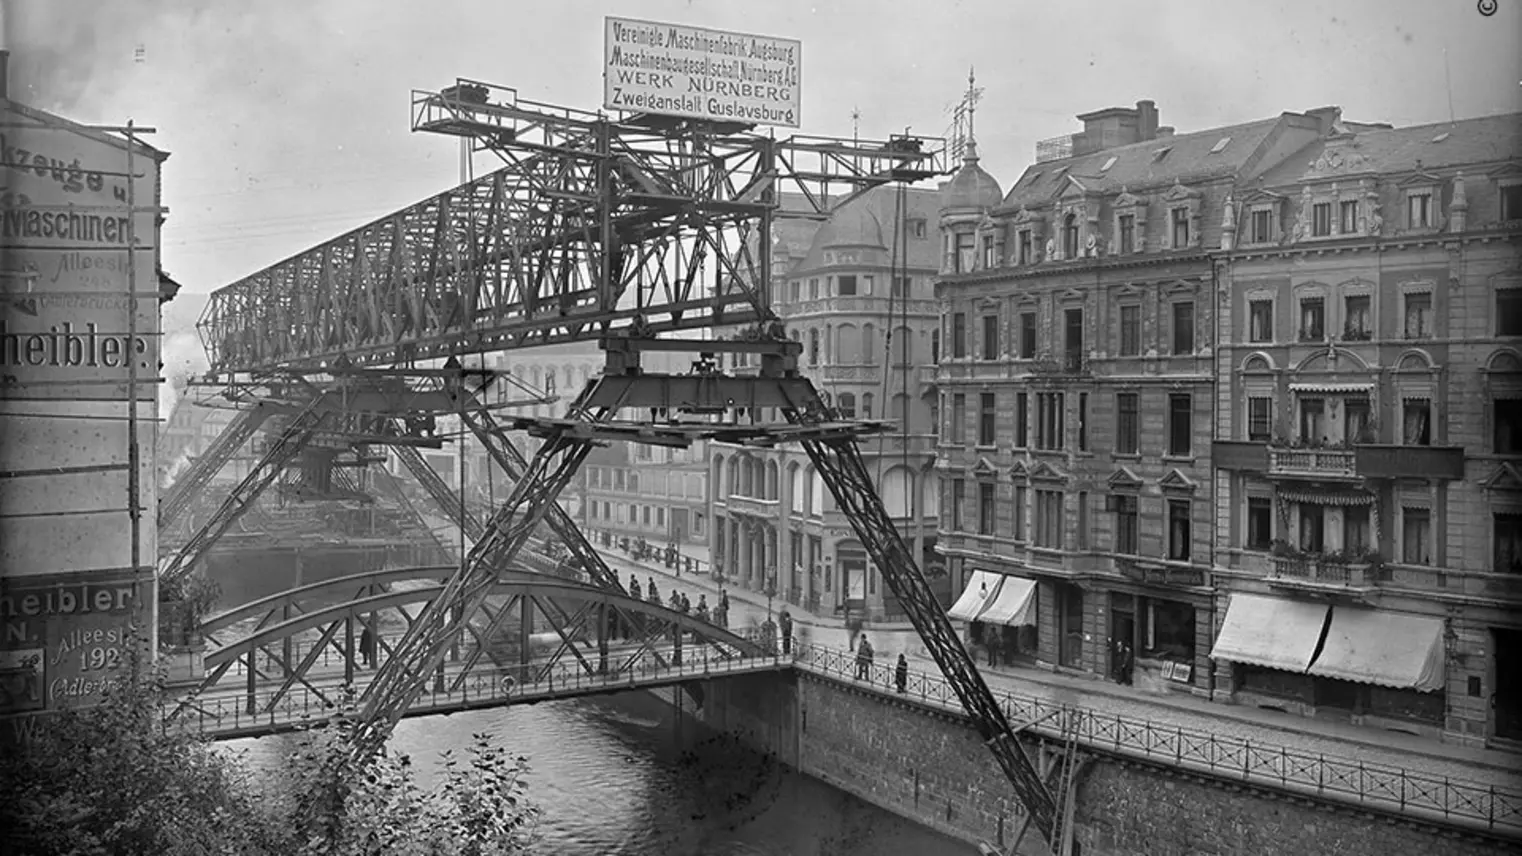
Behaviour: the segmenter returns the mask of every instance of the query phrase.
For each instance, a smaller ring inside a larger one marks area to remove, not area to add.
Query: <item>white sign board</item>
[[[604,107],[608,109],[797,128],[800,124],[801,41],[610,17],[605,22]]]

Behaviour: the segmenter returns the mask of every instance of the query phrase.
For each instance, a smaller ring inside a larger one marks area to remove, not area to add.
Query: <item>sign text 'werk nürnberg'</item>
[[[606,19],[604,108],[790,127],[800,127],[801,41],[610,17]]]
[[[9,578],[0,585],[0,715],[35,712],[96,701],[122,663],[129,640],[129,621],[138,601],[137,587],[130,575],[115,572],[104,574],[73,574],[31,578]]]

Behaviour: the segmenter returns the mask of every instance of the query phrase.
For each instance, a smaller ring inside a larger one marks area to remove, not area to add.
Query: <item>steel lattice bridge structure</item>
[[[823,219],[839,204],[874,187],[947,175],[944,140],[904,136],[881,140],[768,136],[747,125],[642,114],[615,117],[521,99],[514,90],[461,79],[441,92],[413,92],[412,128],[460,137],[504,162],[500,169],[329,241],[214,292],[198,326],[217,383],[242,412],[160,503],[160,527],[167,530],[235,452],[263,430],[262,456],[204,524],[160,564],[161,582],[181,582],[214,543],[288,467],[320,480],[381,448],[391,449],[443,509],[460,506],[417,451],[442,442],[430,430],[435,417],[456,415],[515,484],[486,520],[457,519],[472,543],[459,564],[426,595],[358,700],[361,724],[352,750],[360,759],[381,751],[394,726],[431,688],[465,674],[451,667],[463,643],[534,598],[559,631],[637,611],[614,575],[556,501],[594,446],[625,441],[683,447],[702,440],[762,446],[795,443],[805,450],[1005,774],[1036,831],[1050,843],[1063,825],[1055,801],[888,516],[858,449],[858,438],[887,430],[889,423],[840,419],[797,368],[800,349],[770,307],[772,225],[779,216]],[[471,355],[589,339],[600,340],[607,363],[558,418],[506,417],[484,403],[494,372],[464,366]],[[520,574],[526,550],[536,538],[553,538],[568,547],[582,588],[539,591]],[[281,621],[309,622],[330,645],[364,607],[406,606],[362,593],[354,606]],[[267,626],[215,654],[202,696],[275,630]],[[741,658],[745,641],[696,627],[693,634],[711,662]],[[692,353],[690,373],[660,374],[643,370],[641,355],[654,352]],[[761,370],[743,377],[723,374],[714,358],[719,352],[754,354]],[[726,340],[692,338],[716,327],[741,327],[749,332]],[[532,456],[520,453],[509,432],[538,441]],[[286,665],[304,681],[313,663]],[[672,621],[646,609],[646,622]]]

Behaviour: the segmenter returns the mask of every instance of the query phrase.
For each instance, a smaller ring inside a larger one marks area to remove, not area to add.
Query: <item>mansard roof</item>
[[[1164,137],[1103,150],[1089,154],[1034,164],[1025,171],[1001,203],[1000,210],[1016,210],[1022,205],[1040,205],[1045,203],[1065,184],[1068,174],[1078,178],[1089,191],[1105,195],[1117,194],[1124,185],[1136,193],[1147,188],[1167,187],[1181,181],[1191,183],[1210,178],[1235,175],[1244,167],[1282,121],[1282,116],[1271,119]],[[1230,140],[1218,153],[1211,152],[1225,137]],[[1115,162],[1107,169],[1101,169],[1113,158]],[[1158,157],[1165,148],[1166,155]]]
[[[1268,187],[1293,185],[1336,178],[1341,175],[1400,174],[1506,161],[1522,155],[1522,113],[1512,113],[1395,129],[1383,128],[1356,130],[1351,134],[1315,140],[1263,174],[1261,183]]]

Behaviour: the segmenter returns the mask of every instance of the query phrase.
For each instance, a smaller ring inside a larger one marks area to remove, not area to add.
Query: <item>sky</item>
[[[1522,2],[1499,0],[1494,17],[1483,17],[1471,0],[1387,0],[1130,3],[1069,0],[1036,4],[1019,0],[765,0],[627,0],[623,2],[284,0],[0,0],[0,38],[12,52],[10,97],[80,122],[147,125],[157,129],[150,142],[172,153],[164,168],[163,266],[191,292],[209,292],[348,230],[457,184],[459,165],[455,139],[409,132],[409,100],[412,89],[438,90],[462,76],[517,88],[522,97],[591,110],[601,106],[603,17],[610,15],[799,39],[803,42],[802,133],[851,136],[853,110],[864,138],[899,132],[942,135],[972,68],[984,93],[975,118],[982,164],[1006,187],[1033,161],[1035,141],[1081,130],[1076,114],[1150,98],[1180,133],[1330,105],[1342,106],[1346,119],[1410,125],[1522,110]]]

